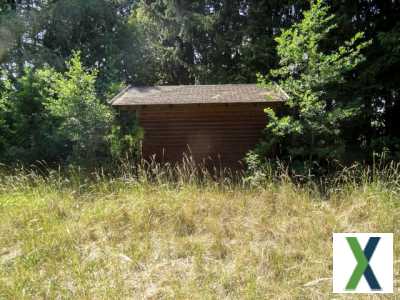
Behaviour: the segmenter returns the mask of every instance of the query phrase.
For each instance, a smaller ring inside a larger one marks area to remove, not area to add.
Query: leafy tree
[[[4,79],[4,84],[2,96],[2,103],[0,127],[0,139],[6,140],[0,148],[0,160],[3,162],[13,163],[17,162],[30,163],[40,160],[57,161],[64,154],[63,149],[62,142],[57,136],[55,131],[57,124],[56,120],[53,120],[43,105],[43,93],[49,86],[49,80],[43,78],[31,68],[26,68],[22,77],[18,79],[14,87],[9,80]]]
[[[96,89],[100,96],[105,96],[109,86],[116,82],[127,82],[135,84],[148,84],[150,75],[145,71],[147,61],[143,59],[145,51],[141,46],[140,38],[128,23],[128,18],[136,0],[73,0],[69,1],[41,0],[23,0],[15,2],[13,13],[7,13],[2,19],[0,16],[0,33],[2,40],[7,42],[1,61],[3,68],[7,69],[9,76],[15,80],[23,75],[26,64],[39,68],[48,65],[59,71],[63,71],[67,68],[64,63],[72,54],[75,49],[80,49],[82,62],[85,66],[98,69],[98,75],[96,83]],[[2,50],[0,41],[0,55]]]
[[[295,161],[307,161],[309,168],[313,162],[321,162],[326,159],[341,159],[344,152],[344,144],[342,136],[341,125],[343,121],[353,118],[357,113],[357,103],[337,98],[335,92],[345,80],[345,76],[365,59],[361,52],[370,43],[365,41],[361,32],[356,34],[342,45],[333,49],[323,50],[323,44],[336,26],[333,21],[334,16],[329,14],[329,7],[321,0],[312,1],[310,10],[305,12],[303,20],[290,28],[282,31],[281,35],[276,38],[279,61],[279,68],[272,70],[270,78],[278,80],[279,84],[288,94],[289,98],[284,105],[284,113],[279,114],[271,109],[266,109],[268,124],[266,128],[267,138],[261,147],[269,153],[276,151],[283,157],[289,158]],[[266,79],[261,77],[261,82],[265,85]]]
[[[106,155],[107,151],[107,147],[106,136],[111,130],[114,118],[111,108],[100,102],[96,95],[95,85],[96,81],[97,71],[86,72],[82,65],[79,52],[75,52],[67,64],[67,70],[64,74],[58,73],[50,69],[38,70],[39,77],[46,78],[52,83],[48,89],[44,104],[46,109],[52,117],[59,120],[60,124],[58,128],[58,132],[63,138],[71,143],[73,147],[71,160],[85,164],[95,162],[98,158]]]

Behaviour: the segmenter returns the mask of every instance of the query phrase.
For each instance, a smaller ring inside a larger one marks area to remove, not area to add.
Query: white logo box
[[[393,293],[393,233],[333,233],[333,240],[333,293]],[[370,237],[381,237],[369,262],[369,264],[382,290],[371,290],[371,289],[363,274],[355,290],[346,290],[346,286],[352,275],[357,263],[357,261],[345,237],[356,237],[363,251]]]

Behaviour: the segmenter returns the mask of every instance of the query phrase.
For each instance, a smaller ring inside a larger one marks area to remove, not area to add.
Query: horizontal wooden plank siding
[[[155,105],[136,108],[141,126],[144,130],[144,138],[142,146],[143,157],[147,159],[154,156],[160,161],[180,162],[185,153],[193,157],[196,162],[207,160],[212,161],[216,164],[231,167],[237,166],[239,161],[244,158],[245,154],[258,143],[266,124],[266,115],[264,111],[267,103],[239,103],[235,104],[199,104],[177,105]],[[127,106],[121,109],[134,110]],[[274,106],[274,102],[267,105]]]

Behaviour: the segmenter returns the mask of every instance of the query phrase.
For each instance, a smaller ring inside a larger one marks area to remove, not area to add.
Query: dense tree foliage
[[[289,93],[293,92],[284,80],[289,77],[281,72],[288,63],[282,62],[282,57],[292,55],[301,60],[306,55],[309,60],[297,70],[303,75],[293,79],[310,87],[297,90],[305,100],[311,119],[318,117],[328,130],[303,130],[297,139],[311,140],[312,150],[304,148],[311,160],[331,157],[349,160],[369,160],[374,152],[386,152],[390,158],[400,158],[400,119],[400,76],[397,71],[400,65],[400,5],[399,1],[365,0],[325,1],[334,17],[330,22],[337,25],[318,39],[318,47],[314,49],[301,44],[291,49],[287,39],[293,31],[292,25],[298,23],[297,30],[301,27],[304,11],[311,9],[309,0],[212,0],[190,1],[164,0],[3,0],[0,4],[0,161],[13,162],[19,161],[33,162],[39,159],[49,161],[64,161],[72,155],[76,140],[70,139],[79,128],[65,122],[56,107],[68,99],[70,115],[77,109],[78,92],[69,91],[54,98],[51,90],[63,84],[70,84],[71,57],[79,51],[83,78],[92,78],[90,86],[80,87],[82,99],[104,104],[122,85],[249,83],[257,82],[256,74],[267,75],[275,68],[275,80],[280,80]],[[115,124],[114,119],[107,127],[105,139],[111,146],[114,156],[121,149],[135,145],[141,131],[135,131],[132,137],[123,124]],[[360,49],[347,45],[360,31],[365,33],[362,41],[371,41],[368,47]],[[350,63],[338,59],[336,64],[329,62],[340,50],[343,44],[348,58],[355,54],[358,60]],[[311,84],[319,70],[330,79],[317,87]],[[301,33],[309,42],[316,30],[305,30]],[[310,69],[310,59],[315,59],[316,73]],[[298,155],[286,148],[280,150],[290,156]],[[314,22],[324,22],[318,15]],[[53,74],[45,78],[46,72]],[[314,50],[318,55],[312,58]],[[318,145],[323,140],[325,146]]]
[[[13,39],[14,45],[2,59],[2,67],[15,77],[20,77],[26,64],[38,67],[48,64],[58,70],[66,69],[64,63],[72,54],[73,50],[79,50],[84,64],[99,69],[98,92],[105,92],[108,86],[114,82],[127,81],[138,84],[146,83],[148,79],[146,64],[144,52],[135,30],[128,24],[128,17],[134,4],[132,0],[115,1],[111,0],[82,0],[60,1],[27,0],[25,1],[16,1],[14,6],[5,13],[1,19],[3,31],[9,34]]]
[[[5,89],[2,99],[3,129],[3,136],[9,137],[2,144],[3,161],[11,161],[16,158],[23,162],[30,162],[44,159],[54,161],[68,160],[79,163],[90,163],[99,158],[107,157],[107,135],[110,134],[114,119],[114,115],[111,108],[100,102],[95,93],[96,71],[88,72],[82,67],[79,54],[75,53],[67,65],[65,73],[57,72],[53,68],[45,67],[36,70],[26,68],[22,77],[18,79],[19,89],[12,89],[9,84]]]
[[[360,32],[356,34],[349,40],[340,45],[326,51],[322,51],[321,46],[326,40],[331,31],[338,27],[332,21],[334,16],[329,14],[329,8],[323,1],[319,0],[312,4],[311,9],[305,12],[302,21],[285,30],[276,38],[279,61],[279,68],[271,70],[270,78],[278,80],[279,85],[289,96],[280,115],[271,109],[265,109],[269,120],[266,130],[267,139],[262,146],[267,153],[276,153],[282,158],[286,157],[294,161],[307,162],[308,169],[313,162],[343,158],[345,147],[341,131],[341,123],[345,120],[352,120],[358,112],[358,103],[350,98],[345,100],[338,97],[336,92],[345,81],[344,77],[365,59],[361,52],[370,42],[362,41],[364,34]],[[268,77],[260,80],[268,86]],[[275,88],[270,83],[270,88]]]
[[[175,1],[157,0],[155,1],[140,1],[135,16],[135,22],[144,32],[150,46],[159,62],[158,69],[158,80],[163,83],[180,84],[199,83],[203,84],[255,82],[257,72],[266,73],[276,62],[274,36],[279,28],[287,26],[301,17],[301,9],[306,1],[256,1],[252,0],[214,1]]]

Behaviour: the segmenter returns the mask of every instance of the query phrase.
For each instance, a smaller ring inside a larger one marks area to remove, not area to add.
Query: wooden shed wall
[[[246,153],[258,143],[266,124],[266,115],[264,111],[265,107],[277,105],[273,103],[239,103],[237,104],[205,104],[145,106],[138,108],[126,106],[122,109],[137,111],[140,125],[144,130],[144,138],[142,146],[142,154],[145,160],[155,155],[158,161],[180,162],[184,153],[191,155],[197,163],[205,159],[217,165],[221,164],[230,167],[238,166],[238,162],[243,159]]]

